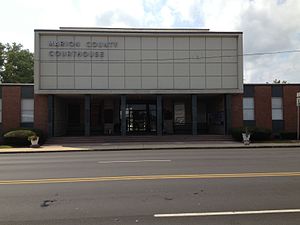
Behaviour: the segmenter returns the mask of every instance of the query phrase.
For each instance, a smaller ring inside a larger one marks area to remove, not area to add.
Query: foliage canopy
[[[34,64],[34,60],[33,53],[26,49],[23,49],[23,45],[14,43],[10,44],[9,43],[5,44],[0,43],[0,81],[3,83],[33,83]]]

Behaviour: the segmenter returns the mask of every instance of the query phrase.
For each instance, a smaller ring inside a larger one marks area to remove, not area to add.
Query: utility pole
[[[296,99],[297,111],[297,140],[299,140],[299,114],[300,100],[300,92],[298,92],[297,95]]]

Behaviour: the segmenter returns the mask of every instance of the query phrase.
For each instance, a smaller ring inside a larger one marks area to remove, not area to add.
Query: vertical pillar
[[[232,126],[232,119],[231,121],[232,115],[232,109],[231,105],[232,103],[231,99],[231,95],[227,94],[224,97],[224,103],[225,111],[224,109],[225,115],[225,134],[230,134],[230,133]]]
[[[196,95],[192,95],[192,133],[193,135],[197,135],[198,131],[197,133],[198,128],[197,130],[197,124],[198,120],[197,115],[198,111],[197,113],[197,97]]]
[[[91,106],[91,95],[85,95],[84,102],[84,108],[85,106],[84,115],[84,132],[85,136],[90,136],[90,122]]]
[[[162,116],[162,97],[161,95],[157,95],[157,117],[156,115],[157,119],[157,135],[161,136],[162,134],[162,125],[163,121]]]
[[[126,136],[126,95],[121,95],[121,134],[122,136]]]
[[[54,95],[48,95],[48,135],[49,137],[53,137],[54,135]]]

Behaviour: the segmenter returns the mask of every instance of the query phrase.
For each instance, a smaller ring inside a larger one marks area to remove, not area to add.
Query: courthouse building
[[[291,85],[243,85],[243,32],[212,32],[206,29],[118,29],[96,28],[61,28],[57,30],[35,30],[35,75],[34,90],[33,85],[1,84],[1,121],[2,131],[25,126],[40,128],[50,136],[103,135],[136,135],[151,134],[155,135],[188,134],[194,135],[209,134],[229,134],[232,127],[254,125],[269,128],[276,132],[285,130],[293,132],[296,128],[296,109],[295,102],[296,92],[300,91],[300,85],[295,84]]]

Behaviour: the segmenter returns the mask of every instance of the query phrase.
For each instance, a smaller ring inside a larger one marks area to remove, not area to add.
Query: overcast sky
[[[244,35],[244,54],[262,52],[273,52],[289,50],[300,50],[300,0],[53,0],[49,1],[35,0],[0,0],[1,9],[0,18],[0,42],[5,43],[19,42],[26,48],[33,52],[34,38],[34,29],[57,29],[63,26],[108,27],[165,28],[208,28],[212,31],[242,31]],[[244,56],[244,83],[261,83],[272,82],[275,78],[288,81],[290,83],[300,82],[300,53],[291,53],[257,56]]]

